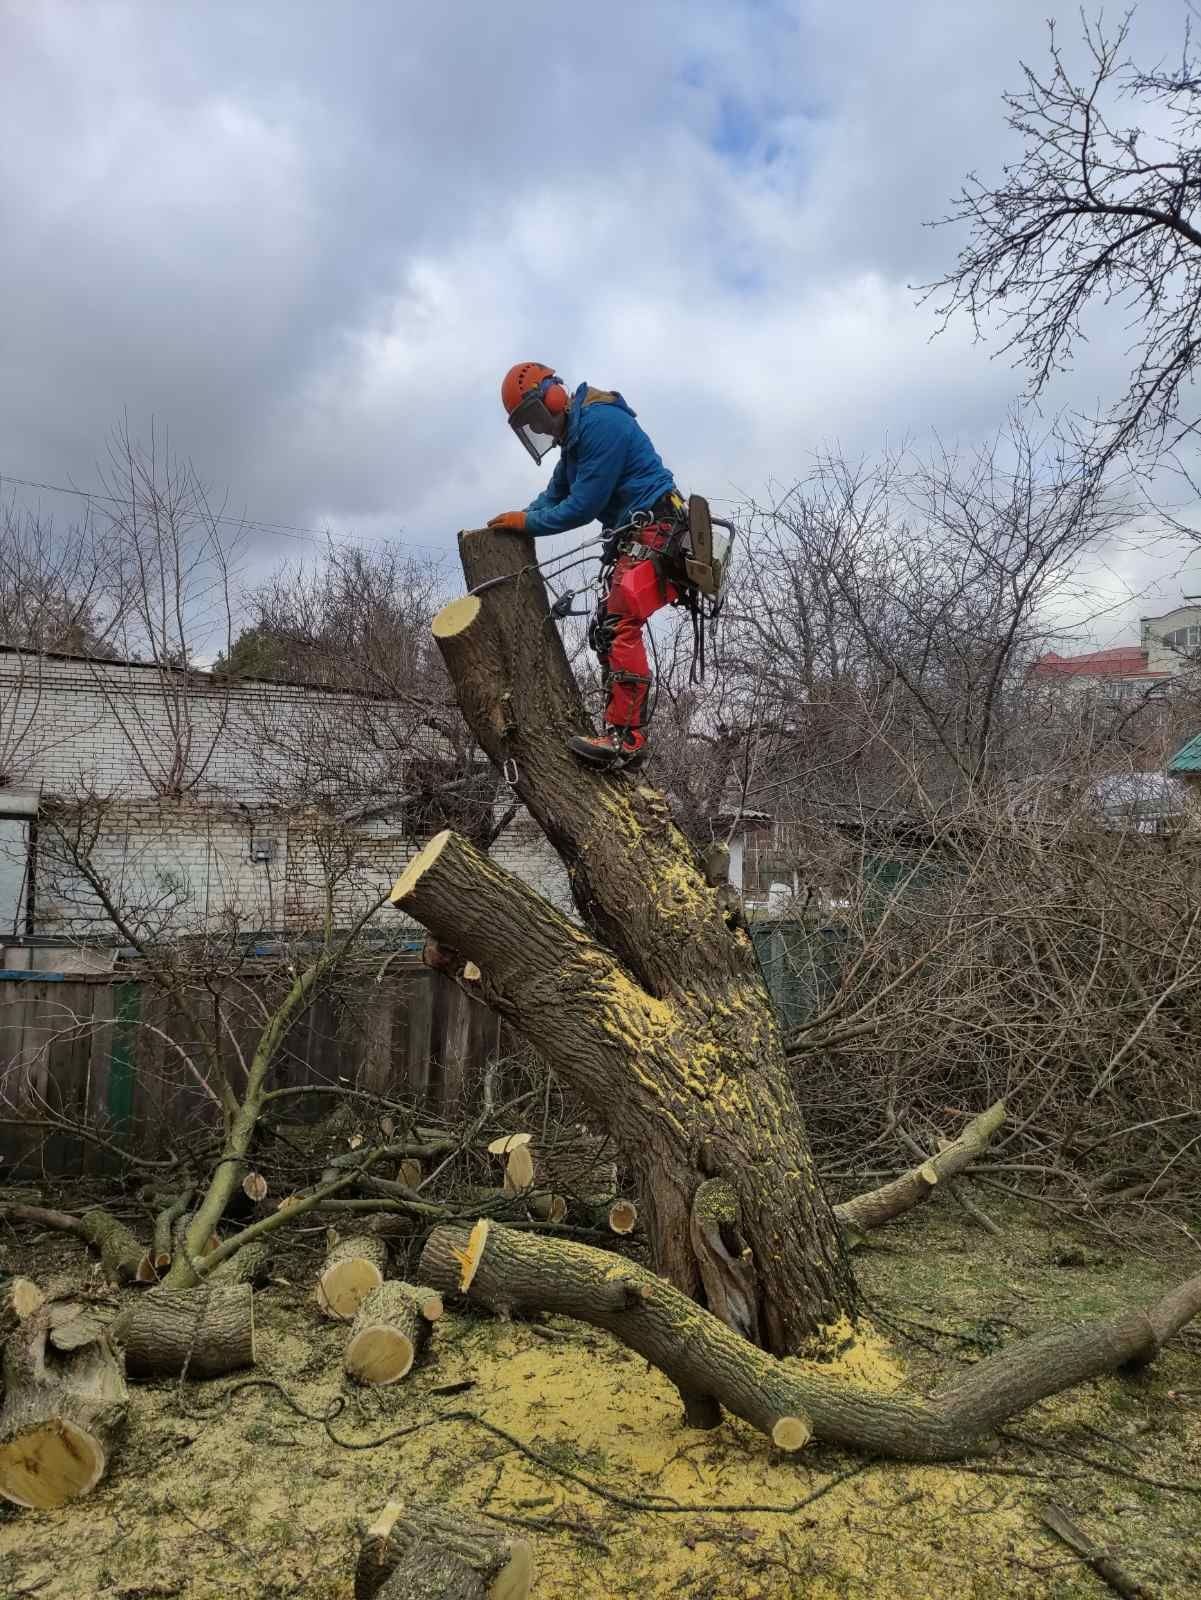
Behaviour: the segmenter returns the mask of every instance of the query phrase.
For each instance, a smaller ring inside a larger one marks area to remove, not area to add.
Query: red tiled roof
[[[1050,678],[1085,677],[1122,679],[1143,678],[1153,681],[1169,678],[1171,674],[1165,671],[1147,669],[1147,652],[1139,646],[1121,646],[1068,657],[1051,652],[1035,660],[1028,669],[1029,676]]]

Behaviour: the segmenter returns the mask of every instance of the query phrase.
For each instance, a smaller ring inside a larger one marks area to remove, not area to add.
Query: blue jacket
[[[582,383],[573,395],[560,457],[546,489],[526,507],[526,531],[536,536],[568,531],[599,519],[604,527],[621,527],[630,521],[634,511],[647,510],[674,485],[672,474],[664,466],[649,437],[635,419],[636,414],[617,392],[597,391]]]

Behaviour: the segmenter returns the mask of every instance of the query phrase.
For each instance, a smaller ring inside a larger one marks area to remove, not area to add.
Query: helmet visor
[[[509,424],[535,462],[539,463],[559,441],[556,436],[556,419],[550,414],[537,390],[526,395],[510,415]]]

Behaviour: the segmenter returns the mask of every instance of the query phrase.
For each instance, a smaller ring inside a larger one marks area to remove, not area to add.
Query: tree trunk
[[[110,1332],[114,1341],[124,1349],[127,1373],[133,1378],[178,1377],[182,1372],[193,1378],[220,1376],[255,1364],[253,1292],[249,1284],[210,1284],[191,1290],[156,1290],[136,1301],[113,1323]]]
[[[440,834],[412,864],[394,889],[393,902],[425,925],[439,943],[480,967],[482,996],[531,1041],[562,1080],[580,1094],[631,1165],[641,1190],[639,1208],[658,1270],[690,1297],[704,1298],[691,1227],[693,1196],[704,1179],[722,1177],[734,1193],[739,1219],[738,1251],[753,1272],[757,1327],[767,1349],[793,1352],[855,1305],[853,1276],[833,1215],[819,1187],[771,1005],[747,932],[727,919],[693,849],[673,823],[665,796],[643,781],[586,768],[566,750],[565,739],[588,726],[580,695],[553,623],[529,539],[483,529],[460,535],[460,552],[469,586],[503,580],[445,607],[433,628],[468,724],[496,765],[510,764],[518,795],[564,861],[583,928],[456,835]]]
[[[354,1600],[442,1600],[466,1600],[477,1596],[492,1600],[525,1600],[532,1590],[533,1566],[528,1542],[495,1526],[469,1519],[461,1514],[430,1505],[405,1506],[393,1500],[369,1529],[360,1551],[355,1579]],[[448,1587],[436,1587],[438,1579]]]
[[[260,1288],[267,1283],[270,1277],[273,1261],[271,1246],[267,1242],[255,1240],[244,1246],[235,1254],[215,1268],[206,1277],[206,1283],[248,1284]]]
[[[128,1396],[121,1360],[102,1330],[92,1324],[85,1341],[60,1352],[52,1341],[54,1302],[50,1302],[28,1317],[8,1339],[4,1352],[5,1401],[0,1416],[0,1495],[22,1507],[49,1510],[88,1493],[102,1479],[125,1425]]]
[[[364,1384],[391,1384],[406,1376],[429,1339],[431,1324],[442,1315],[442,1299],[436,1290],[415,1287],[394,1279],[379,1285],[366,1296],[358,1310],[344,1356],[345,1369],[351,1377]]]

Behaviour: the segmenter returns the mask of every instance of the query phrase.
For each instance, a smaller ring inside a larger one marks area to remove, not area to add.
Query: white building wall
[[[69,937],[112,935],[111,921],[55,836],[57,816],[67,836],[72,808],[102,821],[89,860],[140,936],[227,928],[232,933],[319,931],[324,916],[327,881],[334,877],[335,922],[343,927],[388,890],[422,841],[406,834],[403,813],[339,827],[331,838],[312,802],[328,797],[349,804],[371,792],[381,759],[397,768],[396,749],[404,747],[403,708],[305,688],[256,683],[224,686],[149,668],[68,658],[38,658],[0,649],[0,786],[40,791],[43,817],[38,884],[38,932]],[[562,866],[533,822],[522,812],[493,848],[494,857],[568,911],[571,893]],[[11,931],[24,862],[23,831],[0,838],[0,934]],[[270,845],[270,860],[256,860],[254,846]],[[397,915],[386,906],[376,915],[394,925]],[[183,792],[170,793],[173,775]]]

